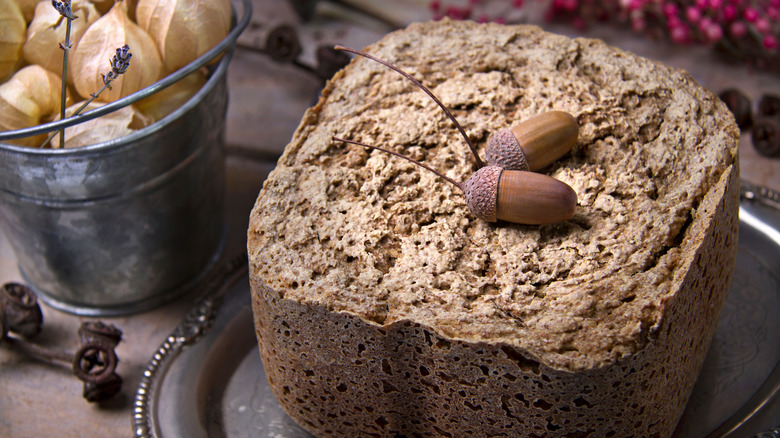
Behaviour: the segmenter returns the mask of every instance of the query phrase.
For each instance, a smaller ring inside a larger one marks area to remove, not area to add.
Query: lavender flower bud
[[[52,6],[64,17],[72,20],[78,18],[73,12],[71,6],[70,1],[62,1],[52,0]]]

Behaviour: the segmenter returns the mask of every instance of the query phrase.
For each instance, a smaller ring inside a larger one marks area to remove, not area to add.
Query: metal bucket
[[[0,226],[13,247],[22,275],[44,301],[56,308],[79,315],[106,316],[134,313],[154,307],[188,291],[204,277],[219,257],[225,236],[224,208],[225,174],[225,117],[227,106],[226,71],[236,39],[248,22],[252,7],[244,0],[244,15],[224,41],[190,65],[144,90],[88,113],[78,121],[90,119],[133,103],[181,79],[224,52],[206,83],[186,104],[156,123],[122,138],[76,149],[36,149],[0,143]],[[67,119],[28,129],[0,134],[0,140],[59,129],[76,123]]]

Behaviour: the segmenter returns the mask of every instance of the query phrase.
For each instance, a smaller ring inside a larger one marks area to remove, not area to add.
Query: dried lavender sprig
[[[109,60],[111,70],[103,76],[104,85],[96,92],[91,94],[89,99],[84,102],[70,117],[74,117],[79,114],[106,89],[111,89],[112,82],[127,71],[132,56],[129,47],[126,43],[124,46],[116,49],[116,53],[113,58]],[[56,132],[51,134],[41,146],[42,147],[46,146],[56,134]]]
[[[61,100],[60,115],[61,119],[65,118],[65,108],[67,100],[67,82],[68,60],[69,51],[72,46],[70,39],[72,23],[73,20],[78,18],[73,12],[70,0],[60,1],[52,0],[52,5],[66,20],[66,30],[65,41],[59,45],[63,52],[63,58],[61,94]],[[60,136],[59,148],[64,148],[65,137],[64,128],[59,130]]]

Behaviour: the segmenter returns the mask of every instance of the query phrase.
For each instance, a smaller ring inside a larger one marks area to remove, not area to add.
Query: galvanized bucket
[[[76,149],[36,149],[0,143],[0,226],[13,247],[21,273],[40,298],[55,308],[79,315],[109,316],[133,313],[152,308],[188,291],[204,277],[219,258],[225,235],[224,209],[225,171],[225,117],[227,106],[226,72],[237,37],[248,23],[252,11],[248,0],[244,0],[244,13],[225,40],[191,64],[144,90],[85,114],[79,121],[65,120],[23,130],[0,133],[0,141],[53,130],[87,120],[134,103],[181,79],[224,53],[205,84],[186,104],[156,123],[122,138]]]

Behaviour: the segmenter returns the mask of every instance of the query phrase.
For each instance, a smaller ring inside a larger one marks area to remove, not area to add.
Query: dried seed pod
[[[123,380],[115,371],[118,361],[115,349],[122,339],[122,331],[112,324],[106,324],[101,321],[87,321],[81,323],[78,332],[82,347],[74,356],[72,365],[74,373],[84,382],[83,391],[83,397],[90,402],[97,402],[109,399],[118,393],[121,389]]]
[[[748,129],[752,124],[752,109],[750,100],[739,90],[735,88],[731,88],[723,91],[719,94],[720,99],[723,100],[726,105],[732,113],[738,126],[741,130]]]
[[[105,102],[111,102],[149,86],[162,77],[163,69],[161,58],[153,39],[142,29],[128,18],[125,2],[117,2],[110,11],[91,24],[81,38],[73,54],[69,67],[69,74],[74,77],[74,85],[77,91],[82,97],[87,98],[104,85],[104,77],[111,68],[107,63],[116,53],[117,48],[128,45],[133,55],[133,62],[127,73],[115,80],[110,88],[99,95],[98,100]]]
[[[216,45],[230,32],[231,6],[229,0],[177,0],[162,2],[158,0],[139,0],[136,9],[136,17],[138,25],[150,34],[157,46],[162,57],[166,71],[172,72],[188,64]]]
[[[75,375],[82,381],[87,382],[99,383],[111,377],[115,370],[118,363],[118,358],[113,347],[107,345],[100,342],[89,342],[82,345],[78,351],[74,354],[72,365],[72,369]]]
[[[112,398],[121,391],[123,380],[117,373],[111,373],[105,377],[99,382],[84,382],[83,389],[83,397],[89,402],[101,402]]]
[[[22,47],[26,38],[26,29],[27,25],[25,19],[19,6],[15,0],[0,0],[0,83],[15,71],[22,57]]]
[[[62,73],[63,51],[59,45],[65,41],[67,22],[49,2],[40,2],[35,9],[35,15],[27,30],[27,40],[23,47],[23,56],[26,62],[39,65],[59,75]],[[92,3],[84,0],[75,0],[71,7],[78,19],[72,20],[70,38],[71,43],[74,48],[89,26],[101,16]],[[73,84],[73,78],[68,76],[68,83]]]
[[[55,74],[37,65],[32,65],[23,68],[17,72],[6,82],[0,85],[0,131],[9,131],[38,125],[42,122],[50,120],[59,113],[61,97],[61,79]],[[37,147],[45,140],[46,134],[7,141],[11,143],[26,146]]]
[[[276,61],[285,63],[294,61],[300,54],[302,50],[301,44],[295,28],[287,24],[282,24],[271,29],[267,36],[264,52]]]
[[[188,101],[194,94],[198,92],[206,82],[206,77],[201,71],[196,71],[170,86],[154,94],[135,103],[134,107],[154,122],[160,120],[180,107]]]
[[[150,118],[142,113],[132,106],[128,106],[99,117],[65,128],[65,148],[77,148],[116,139],[132,133],[147,126],[153,122]],[[66,108],[66,117],[70,117],[82,104],[78,103]],[[100,107],[105,104],[93,101],[81,112],[86,112]],[[59,144],[59,133],[57,132],[50,143],[54,145]]]
[[[756,120],[751,131],[751,139],[754,147],[759,154],[768,157],[780,157],[780,117],[763,117]]]
[[[78,332],[82,344],[86,344],[90,342],[101,342],[109,347],[114,348],[122,341],[122,331],[114,325],[104,323],[101,321],[86,321],[81,323]]]
[[[4,284],[0,290],[0,305],[4,310],[5,318],[4,325],[6,329],[26,338],[31,338],[37,335],[41,331],[43,320],[42,312],[35,293],[28,287],[22,284],[13,282]]]
[[[760,116],[780,117],[780,96],[769,94],[763,94],[760,98],[757,105],[757,111]]]
[[[319,77],[325,80],[332,78],[335,73],[347,65],[350,61],[349,56],[345,53],[335,50],[331,45],[320,45],[316,51],[316,58],[317,60],[316,71]]]
[[[487,163],[511,170],[526,170],[535,171],[546,167],[570,151],[577,141],[579,129],[576,119],[568,113],[561,111],[550,111],[521,122],[510,129],[502,129],[493,134],[488,140],[485,153]]]

